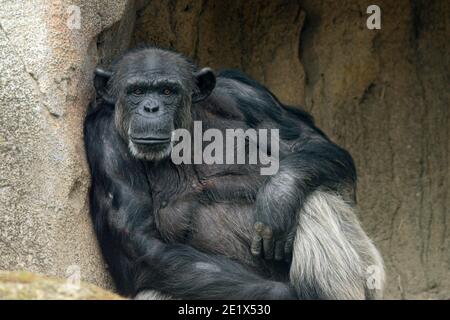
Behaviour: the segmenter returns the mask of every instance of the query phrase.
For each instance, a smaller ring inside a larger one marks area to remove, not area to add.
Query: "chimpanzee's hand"
[[[251,253],[255,256],[269,260],[273,259],[277,261],[285,260],[286,262],[290,262],[292,258],[293,243],[294,241],[296,230],[296,225],[292,226],[290,230],[283,231],[278,228],[274,228],[267,223],[257,221],[254,226],[254,233],[251,246]]]

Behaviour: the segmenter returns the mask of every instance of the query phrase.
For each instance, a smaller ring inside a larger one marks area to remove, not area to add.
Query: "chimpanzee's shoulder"
[[[247,85],[261,91],[270,92],[267,88],[253,79],[248,75],[239,70],[233,69],[226,69],[219,71],[218,76],[219,80],[221,78],[234,80]]]
[[[113,173],[117,170],[128,165],[132,162],[136,162],[130,155],[127,146],[116,130],[114,119],[114,106],[104,102],[94,105],[90,104],[84,123],[84,139],[87,156],[91,171],[98,170]]]
[[[109,136],[115,131],[113,126],[114,122],[114,106],[102,101],[97,102],[91,102],[88,108],[84,123],[84,137],[85,143],[87,147],[93,143],[94,141],[98,142],[102,137]]]
[[[251,123],[260,122],[268,118],[272,119],[281,124],[292,121],[296,122],[300,121],[308,126],[315,128],[313,117],[307,112],[300,107],[287,105],[283,103],[266,87],[241,71],[230,69],[218,72],[216,90],[221,94],[232,95],[236,101],[240,109]]]
[[[102,99],[97,99],[95,100],[90,102],[90,103],[87,109],[85,121],[85,124],[90,124],[93,122],[97,122],[99,118],[100,119],[110,120],[114,115],[114,105],[111,104],[106,102]]]

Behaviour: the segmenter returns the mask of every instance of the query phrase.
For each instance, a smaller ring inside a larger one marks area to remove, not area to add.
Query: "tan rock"
[[[67,280],[25,272],[10,272],[0,271],[0,300],[119,300],[124,299],[115,294],[90,284],[82,283],[72,283]]]

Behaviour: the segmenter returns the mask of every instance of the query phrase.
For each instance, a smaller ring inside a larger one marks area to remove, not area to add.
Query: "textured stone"
[[[207,65],[216,69],[236,68],[249,73],[258,80],[264,82],[285,102],[295,104],[303,101],[304,81],[303,67],[299,59],[299,46],[300,34],[305,16],[298,1],[262,1],[258,0],[206,1],[178,0],[177,1],[164,0],[151,3],[138,13],[137,23],[133,39],[133,45],[147,43],[175,49],[191,58],[200,65]]]
[[[0,148],[1,152],[0,171],[0,269],[13,270],[26,270],[54,275],[65,276],[72,265],[78,266],[83,280],[110,287],[110,280],[100,256],[87,211],[87,190],[89,179],[82,140],[82,124],[86,107],[92,95],[92,71],[97,62],[97,35],[117,22],[130,5],[127,1],[16,1],[1,0],[0,5],[0,99]],[[69,5],[77,5],[81,10],[81,29],[68,29]]]
[[[61,279],[24,272],[0,272],[0,300],[89,300],[119,300],[124,299],[119,296],[90,284],[67,281],[67,279]]]

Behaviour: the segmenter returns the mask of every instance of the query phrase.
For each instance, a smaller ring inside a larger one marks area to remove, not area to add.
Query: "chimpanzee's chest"
[[[167,172],[166,178],[155,184],[151,180],[155,219],[158,230],[163,240],[170,243],[187,243],[204,251],[225,254],[231,256],[237,255],[242,256],[239,251],[248,249],[251,233],[251,229],[254,223],[253,205],[257,190],[262,183],[261,176],[247,167],[245,169],[236,167],[223,165],[216,166],[192,165],[176,167],[176,174]]]

